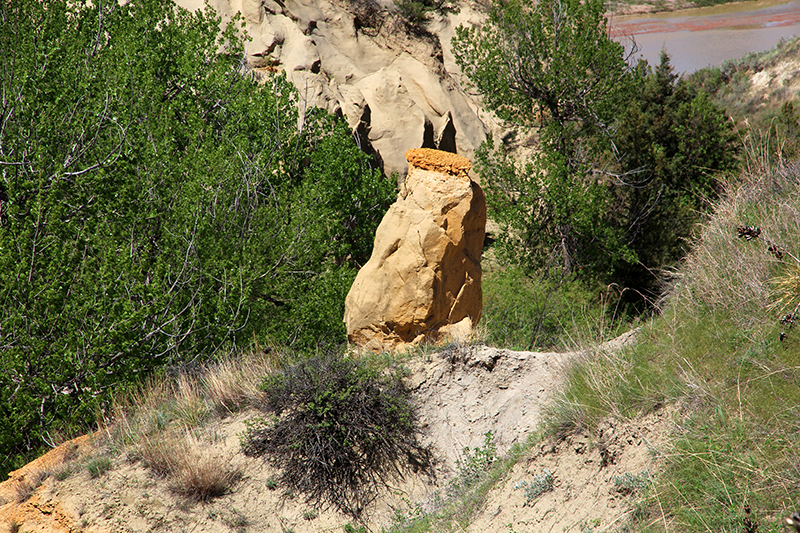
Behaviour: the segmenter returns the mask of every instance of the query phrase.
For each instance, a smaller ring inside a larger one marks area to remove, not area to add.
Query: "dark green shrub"
[[[435,13],[439,14],[458,13],[458,8],[456,3],[448,0],[396,0],[395,4],[401,16],[410,24],[415,27],[424,27],[429,22],[431,15]]]
[[[737,148],[730,120],[702,89],[681,79],[674,72],[667,54],[663,52],[659,65],[653,68],[641,62],[634,77],[638,89],[621,115],[615,138],[619,177],[609,181],[608,188],[615,199],[611,219],[625,230],[625,239],[635,261],[617,261],[612,264],[613,274],[606,279],[637,290],[654,301],[663,288],[656,273],[666,266],[675,266],[687,252],[686,244],[695,228],[709,212],[721,189],[720,176],[737,168]]]
[[[308,503],[331,506],[357,519],[381,489],[408,469],[429,472],[431,461],[430,452],[419,443],[414,406],[398,372],[382,372],[364,362],[329,354],[310,358],[269,376],[262,386],[267,398],[264,410],[275,415],[275,421],[251,427],[243,439],[244,453],[249,456],[263,456],[281,470],[279,482],[288,492],[304,494]]]

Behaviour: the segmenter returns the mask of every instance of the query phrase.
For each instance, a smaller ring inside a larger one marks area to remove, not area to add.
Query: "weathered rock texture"
[[[485,197],[480,187],[467,176],[471,165],[468,160],[455,154],[424,148],[406,152],[409,170],[396,201],[390,208],[378,228],[371,258],[359,272],[346,299],[345,316],[349,341],[360,347],[375,351],[398,348],[406,344],[440,340],[448,336],[458,338],[469,334],[480,318],[482,308],[481,269],[480,261],[485,232],[486,216]]]
[[[412,34],[397,14],[391,0],[210,0],[211,4],[226,21],[237,12],[242,12],[251,41],[247,43],[246,58],[252,68],[266,72],[283,71],[299,90],[301,108],[319,107],[344,116],[365,150],[376,154],[388,175],[395,171],[402,175],[406,169],[404,151],[410,147],[428,147],[470,155],[486,137],[484,124],[478,116],[478,106],[459,86],[457,69],[449,49],[449,42],[454,26],[480,16],[466,5],[458,17],[439,20],[432,24],[432,33]],[[202,8],[204,0],[178,0],[179,4],[190,9]]]

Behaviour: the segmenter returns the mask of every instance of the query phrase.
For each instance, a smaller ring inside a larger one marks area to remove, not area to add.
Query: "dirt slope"
[[[91,446],[89,437],[69,443],[15,473],[0,488],[0,532],[73,532],[184,531],[218,533],[233,531],[317,532],[342,530],[349,518],[330,510],[311,509],[298,495],[287,495],[269,481],[277,474],[261,460],[245,457],[240,450],[239,436],[246,428],[245,421],[257,415],[248,411],[207,426],[197,440],[205,456],[212,457],[221,467],[238,469],[243,475],[228,494],[204,503],[187,501],[173,482],[153,476],[127,449],[113,453],[109,471],[92,479],[85,464],[100,452]],[[408,380],[420,405],[420,422],[439,459],[436,478],[410,476],[379,499],[371,509],[368,525],[373,532],[390,527],[396,514],[427,505],[452,477],[462,448],[482,445],[486,431],[493,431],[500,455],[515,442],[522,442],[541,420],[543,409],[561,384],[566,364],[585,354],[520,352],[479,347],[453,347],[434,354],[420,356],[409,364],[412,372]],[[610,527],[624,522],[629,513],[626,494],[619,493],[615,484],[624,474],[639,475],[652,462],[652,450],[657,448],[669,426],[664,414],[655,414],[649,419],[627,424],[607,421],[597,436],[580,435],[543,445],[517,464],[508,477],[497,486],[469,531],[579,531],[588,527]],[[546,471],[552,473],[552,490],[529,500],[525,489]],[[626,336],[605,348],[615,349],[629,340]]]

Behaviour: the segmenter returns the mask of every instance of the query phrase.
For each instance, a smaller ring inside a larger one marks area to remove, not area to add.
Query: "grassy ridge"
[[[664,467],[633,528],[638,531],[749,531],[756,522],[760,531],[782,531],[782,519],[797,504],[799,478],[797,441],[800,434],[800,332],[790,328],[799,301],[798,277],[800,181],[798,164],[770,167],[759,166],[758,158],[749,158],[749,172],[728,183],[726,196],[702,231],[685,262],[662,315],[643,328],[643,343],[617,355],[588,360],[571,371],[570,383],[555,409],[555,430],[564,431],[590,427],[609,414],[625,418],[674,402],[681,406],[677,421],[680,429],[664,454]],[[758,238],[745,238],[760,228]]]

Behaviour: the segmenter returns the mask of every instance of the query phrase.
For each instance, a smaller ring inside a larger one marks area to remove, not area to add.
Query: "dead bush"
[[[431,453],[419,443],[415,409],[397,371],[382,373],[365,362],[329,354],[308,359],[268,376],[262,387],[266,396],[265,410],[276,416],[275,421],[258,423],[243,438],[244,453],[249,456],[262,456],[281,470],[280,483],[288,491],[305,495],[307,502],[314,505],[331,506],[357,519],[378,494],[379,490],[393,480],[401,478],[408,469],[431,473]]]

